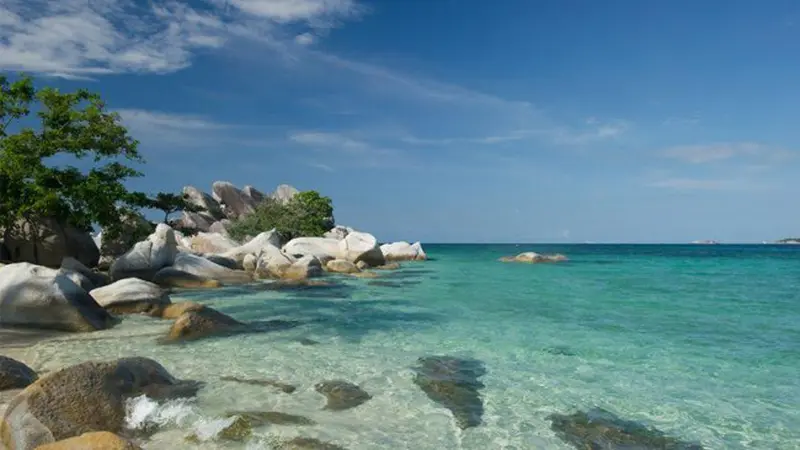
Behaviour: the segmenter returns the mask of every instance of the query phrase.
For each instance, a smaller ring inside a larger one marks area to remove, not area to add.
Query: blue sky
[[[186,183],[208,190],[215,179],[269,190],[284,182],[332,196],[338,222],[373,232],[380,239],[419,239],[429,242],[683,242],[701,238],[740,242],[770,240],[800,233],[800,209],[797,205],[800,169],[800,5],[792,1],[611,1],[345,0],[226,0],[172,1],[0,0],[0,71],[36,73],[40,83],[67,89],[87,87],[102,94],[141,142],[146,176],[131,183],[137,189],[178,191]]]

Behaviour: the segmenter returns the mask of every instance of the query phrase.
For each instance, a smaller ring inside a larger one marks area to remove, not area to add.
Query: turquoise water
[[[401,271],[382,273],[381,286],[371,280],[331,278],[338,286],[280,293],[249,287],[172,295],[207,303],[243,321],[281,318],[299,321],[301,325],[288,330],[211,339],[180,346],[157,346],[154,338],[166,331],[170,323],[142,317],[128,317],[118,328],[74,339],[40,343],[20,356],[38,369],[50,370],[79,361],[131,355],[152,356],[177,376],[207,381],[197,401],[164,406],[134,405],[164,426],[145,446],[149,449],[190,448],[265,448],[272,437],[311,436],[352,449],[569,449],[550,429],[548,415],[602,407],[626,419],[653,426],[682,440],[702,443],[708,449],[800,449],[800,247],[778,246],[426,245],[431,261],[405,264]],[[430,401],[412,381],[415,360],[427,355],[449,355],[479,359],[486,366],[483,422],[480,427],[460,430],[447,410]],[[224,444],[211,440],[195,447],[182,441],[189,432],[215,430],[225,410],[274,410],[303,415],[319,423],[310,427],[276,426],[256,430],[256,436],[246,443]],[[325,400],[312,387],[323,379],[344,379],[359,384],[374,397],[359,408],[340,412],[322,411]],[[560,252],[570,256],[570,262],[547,265],[497,263],[499,257],[524,251]],[[218,380],[223,376],[276,379],[299,386],[291,396],[263,387]],[[299,338],[318,340],[319,345],[300,345]]]

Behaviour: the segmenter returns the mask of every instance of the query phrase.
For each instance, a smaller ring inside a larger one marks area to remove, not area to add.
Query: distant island
[[[781,244],[800,244],[800,238],[794,237],[796,238],[786,238],[776,241],[776,243]]]

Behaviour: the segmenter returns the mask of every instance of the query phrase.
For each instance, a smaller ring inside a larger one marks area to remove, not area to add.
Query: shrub
[[[257,206],[253,212],[234,221],[229,228],[229,233],[234,239],[241,240],[248,236],[254,236],[265,231],[275,228],[284,240],[289,240],[299,237],[314,237],[321,236],[333,227],[333,206],[330,198],[322,196],[317,191],[305,191],[298,194],[285,204],[270,197],[267,198]]]

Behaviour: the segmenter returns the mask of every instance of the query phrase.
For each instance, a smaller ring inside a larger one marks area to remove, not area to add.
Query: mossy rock
[[[464,429],[481,425],[484,410],[479,391],[485,385],[478,379],[486,373],[483,364],[479,361],[446,356],[432,356],[419,359],[415,371],[414,383],[421,388],[431,400],[443,406],[451,411],[459,428]]]
[[[357,407],[371,399],[371,395],[356,385],[346,381],[338,380],[331,380],[321,382],[315,385],[315,390],[327,397],[327,402],[324,409],[335,411],[339,411]]]

